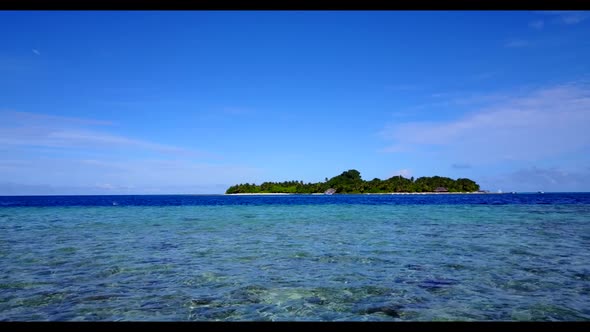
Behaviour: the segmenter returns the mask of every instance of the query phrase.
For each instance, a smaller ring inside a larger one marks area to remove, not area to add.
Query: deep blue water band
[[[66,206],[185,206],[218,205],[306,205],[340,204],[344,205],[355,204],[378,205],[448,205],[478,204],[491,205],[520,204],[590,204],[590,193],[552,193],[536,194],[520,193],[516,194],[460,194],[366,195],[240,195],[136,195],[58,196],[0,196],[0,207],[24,206],[37,207]]]

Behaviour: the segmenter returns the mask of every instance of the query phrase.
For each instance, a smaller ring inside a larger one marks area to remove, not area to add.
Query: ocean
[[[292,195],[238,196],[224,195],[106,196],[0,196],[0,320],[5,321],[588,321],[590,317],[590,193],[509,194],[346,195]]]

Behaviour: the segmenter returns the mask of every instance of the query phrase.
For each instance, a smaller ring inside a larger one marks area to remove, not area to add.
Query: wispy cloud
[[[511,41],[507,41],[504,45],[504,47],[509,48],[521,48],[528,47],[532,45],[531,42],[530,42],[526,40],[509,40]]]
[[[571,25],[580,23],[590,17],[590,12],[586,11],[540,11],[537,13],[554,16],[556,22],[564,24]]]
[[[478,81],[481,80],[486,80],[494,77],[499,73],[495,72],[484,72],[473,76],[473,79]]]
[[[36,49],[32,49],[32,52],[36,55],[40,56],[42,54]]]
[[[109,121],[13,111],[0,111],[0,195],[53,194],[129,194],[222,193],[230,185],[260,179],[265,173],[260,170],[241,163],[224,162],[223,156],[208,152],[125,135],[115,132],[119,127]]]
[[[100,147],[105,146],[137,148],[151,150],[166,153],[174,153],[190,155],[200,155],[200,153],[185,148],[169,145],[161,144],[143,140],[134,139],[126,137],[104,133],[88,131],[53,131],[42,137],[45,141],[56,146]]]
[[[380,135],[393,143],[385,148],[383,152],[403,152],[418,151],[434,147],[438,148],[450,158],[463,161],[468,157],[470,164],[481,162],[499,162],[505,160],[536,160],[578,150],[590,145],[590,94],[590,85],[578,82],[545,88],[532,91],[525,95],[506,99],[474,110],[466,115],[453,121],[435,122],[409,122],[387,126]]]
[[[230,115],[234,115],[236,116],[252,114],[254,113],[254,111],[250,109],[238,107],[226,107],[222,109],[222,113]]]
[[[421,90],[423,87],[419,85],[415,84],[394,84],[390,85],[386,85],[385,88],[387,91],[402,92],[414,91]]]
[[[398,144],[395,144],[379,149],[378,152],[383,153],[400,153],[409,152],[413,151],[413,148],[407,145]],[[388,136],[387,129],[383,132],[379,133],[379,135],[384,136]]]
[[[216,155],[196,150],[118,135],[88,127],[97,126],[112,126],[113,122],[100,120],[64,117],[33,113],[7,111],[9,112],[0,112],[0,144],[13,146],[42,147],[69,149],[103,149],[107,148],[128,149],[141,149],[155,152],[187,156],[218,158]]]
[[[27,125],[38,125],[40,124],[56,126],[77,125],[88,125],[111,126],[115,124],[110,121],[91,119],[58,116],[38,113],[24,112],[4,110],[0,112],[0,119],[5,123],[13,122],[15,123]]]
[[[534,29],[539,30],[543,29],[544,25],[545,25],[544,20],[536,20],[529,23],[529,27],[533,28]]]
[[[19,194],[134,194],[149,193],[223,193],[229,185],[251,181],[264,175],[263,170],[242,165],[217,163],[193,162],[189,160],[169,159],[137,159],[131,160],[126,158],[114,159],[105,159],[35,158],[35,160],[12,160],[8,162],[0,162],[0,195]]]
[[[10,182],[0,182],[0,195],[14,196],[25,195],[122,195],[145,194],[223,194],[229,185],[225,184],[195,185],[177,185],[155,186],[144,186],[140,187],[115,185],[107,183],[98,183],[94,185],[85,185],[81,186],[75,185],[70,186],[66,185],[51,185],[45,184],[35,185]],[[118,201],[114,197],[113,202]]]
[[[27,57],[23,57],[9,56],[4,54],[0,54],[0,71],[16,72],[29,71],[34,67],[34,61],[31,59],[27,59]]]
[[[542,191],[569,191],[573,192],[584,191],[588,191],[590,187],[590,169],[567,170],[559,167],[553,167],[547,168],[533,166],[525,168],[519,169],[515,171],[493,176],[485,176],[481,178],[481,186],[494,191],[498,190],[509,191],[527,191],[531,192]]]
[[[397,118],[404,117],[409,117],[424,111],[431,111],[434,109],[439,109],[450,108],[455,109],[469,107],[475,107],[488,104],[494,102],[498,102],[509,99],[511,97],[504,93],[491,93],[487,94],[472,92],[436,92],[426,96],[426,100],[429,96],[433,101],[411,106],[391,113],[391,115]]]
[[[392,174],[392,176],[400,176],[400,175],[405,178],[410,178],[412,175],[412,171],[409,169],[400,169]]]
[[[472,168],[471,164],[467,163],[454,163],[450,166],[455,169],[467,169]]]

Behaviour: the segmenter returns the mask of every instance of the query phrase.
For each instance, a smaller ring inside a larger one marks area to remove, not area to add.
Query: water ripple
[[[358,204],[350,196],[341,204],[323,204],[331,198],[321,198],[319,204],[193,204],[184,197],[166,198],[185,205],[163,204],[148,206],[127,206],[125,198],[117,198],[118,206],[85,206],[5,207],[0,210],[0,320],[65,320],[69,321],[162,320],[232,321],[255,320],[403,321],[462,320],[590,320],[590,254],[588,250],[590,227],[590,207],[588,203],[570,203],[571,196],[558,198],[547,195],[542,197],[514,198],[525,200],[550,200],[552,204],[458,204],[463,198],[444,198],[445,204],[413,204],[428,197],[410,198],[411,204],[393,204],[400,197],[357,196]]]

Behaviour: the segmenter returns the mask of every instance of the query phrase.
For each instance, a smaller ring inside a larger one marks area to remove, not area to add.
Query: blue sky
[[[394,175],[468,177],[491,191],[590,191],[590,12],[530,11],[212,11],[66,11],[2,11],[0,19],[0,125],[0,195],[53,194],[127,194],[222,193],[234,183],[293,180],[316,182],[353,168],[359,170],[364,179],[387,178]]]

